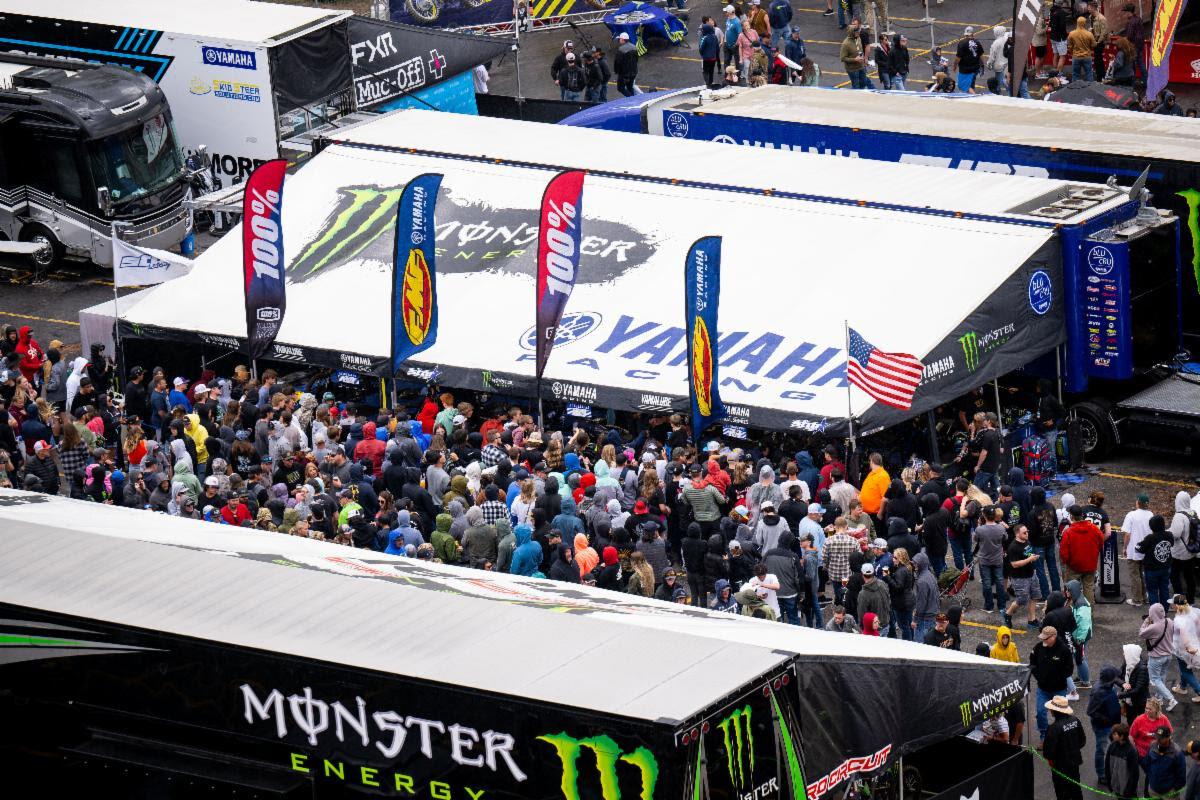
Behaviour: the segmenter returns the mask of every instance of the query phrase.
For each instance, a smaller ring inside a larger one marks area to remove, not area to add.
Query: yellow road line
[[[1096,474],[1103,477],[1122,479],[1162,485],[1192,488],[1195,484],[1185,482],[1173,481],[1121,474],[1102,472]]]
[[[934,25],[979,26],[986,26],[988,23],[976,22],[960,22],[951,20],[939,19],[935,19]],[[913,22],[925,22],[924,18],[912,18],[890,15],[889,13],[889,19]],[[806,8],[794,9],[797,11],[822,14],[825,10],[822,6],[821,8]]]
[[[995,626],[988,624],[975,622],[964,620],[960,620],[960,624],[974,627],[990,629],[996,631],[1002,626]],[[1014,634],[1025,634],[1029,632],[1027,629],[1010,628],[1010,631]]]
[[[75,326],[79,326],[78,322],[44,317],[0,310],[0,317],[4,317],[8,316],[60,324],[65,324]]]

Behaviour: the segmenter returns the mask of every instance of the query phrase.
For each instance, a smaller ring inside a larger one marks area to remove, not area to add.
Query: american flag
[[[884,352],[875,347],[853,329],[849,329],[849,347],[847,371],[849,381],[880,402],[893,407],[908,410],[911,406],[914,393],[923,374],[923,363],[910,354]]]

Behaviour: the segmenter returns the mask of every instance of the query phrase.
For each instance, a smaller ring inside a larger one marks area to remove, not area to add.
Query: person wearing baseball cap
[[[552,80],[560,87],[560,93],[563,93],[562,83],[560,80],[560,73],[566,66],[569,55],[574,61],[573,40],[565,40],[560,51],[556,56],[551,65],[550,71]]]
[[[630,41],[628,33],[622,32],[617,38],[618,45],[613,65],[613,71],[617,79],[617,89],[625,96],[631,96],[642,93],[635,85],[636,78],[638,73],[638,50]]]
[[[25,465],[25,470],[27,474],[36,476],[40,483],[40,491],[53,495],[58,494],[60,486],[58,468],[53,456],[53,447],[46,440],[39,440],[33,444],[34,457],[26,460]]]
[[[1188,795],[1180,795],[1180,790],[1184,789],[1186,783],[1188,770],[1186,757],[1172,741],[1172,729],[1164,723],[1155,729],[1155,743],[1142,760],[1147,775],[1147,785],[1150,797],[1172,797],[1179,795],[1184,800]],[[1191,796],[1195,796],[1194,790]]]
[[[191,413],[192,407],[186,392],[188,384],[185,378],[181,377],[176,377],[173,381],[171,390],[168,396],[168,408],[183,407],[187,413]]]
[[[1037,683],[1037,724],[1040,736],[1044,741],[1049,725],[1047,718],[1047,702],[1059,695],[1066,696],[1068,679],[1072,676],[1075,666],[1072,653],[1068,645],[1059,637],[1057,629],[1052,626],[1044,626],[1038,636],[1039,642],[1032,649],[1030,656],[1030,665],[1031,673]]]
[[[1058,694],[1043,702],[1039,702],[1039,718],[1049,711],[1054,719],[1047,729],[1041,749],[1044,757],[1053,769],[1052,778],[1056,799],[1063,800],[1067,798],[1081,798],[1082,794],[1079,785],[1082,750],[1086,744],[1086,738],[1081,721],[1074,716],[1074,712],[1065,696]]]

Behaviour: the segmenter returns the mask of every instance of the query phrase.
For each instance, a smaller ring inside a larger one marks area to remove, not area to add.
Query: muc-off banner
[[[392,372],[397,374],[405,360],[433,345],[437,339],[437,311],[434,214],[437,196],[442,179],[441,174],[422,174],[411,180],[405,188],[400,201],[396,225],[393,279],[392,337]]]
[[[243,261],[248,343],[251,359],[257,359],[267,354],[281,326],[286,306],[283,244],[281,222],[282,193],[287,161],[278,159],[264,163],[251,174],[245,185],[243,205]]]
[[[1010,66],[1009,90],[1010,96],[1017,96],[1020,84],[1025,72],[1030,47],[1038,19],[1041,14],[1041,0],[1014,0],[1014,25],[1012,35],[1013,48]]]
[[[541,379],[555,339],[558,326],[575,284],[579,265],[582,215],[582,193],[585,173],[581,171],[568,171],[559,174],[549,182],[543,196],[539,218],[536,302],[536,378]]]
[[[1149,66],[1147,78],[1146,97],[1157,98],[1159,92],[1167,86],[1169,78],[1169,56],[1178,24],[1187,5],[1187,0],[1161,0],[1155,12],[1149,51]]]
[[[685,266],[685,296],[686,338],[688,349],[689,386],[692,414],[693,435],[696,440],[709,425],[727,416],[726,410],[720,399],[718,391],[717,361],[714,340],[717,331],[720,279],[721,237],[712,236],[699,239],[690,247]]]

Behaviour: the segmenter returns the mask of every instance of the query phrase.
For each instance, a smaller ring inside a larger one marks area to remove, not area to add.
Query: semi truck
[[[441,800],[743,800],[817,800],[842,797],[842,785],[867,778],[880,788],[890,775],[906,775],[905,794],[893,778],[885,798],[971,795],[987,800],[1032,798],[1031,757],[1017,748],[975,746],[954,738],[1023,700],[1028,667],[906,642],[839,635],[572,584],[470,569],[320,541],[0,488],[0,715],[0,764],[12,796],[33,796],[39,788],[57,796],[329,798],[376,796]],[[849,714],[859,687],[884,683],[904,699],[891,710]],[[899,762],[924,754],[935,767],[917,774]],[[950,746],[957,766],[948,770],[938,746]]]
[[[352,12],[240,0],[208,0],[202,3],[147,3],[140,0],[108,0],[86,4],[74,0],[1,0],[0,5],[0,51],[127,66],[157,83],[173,109],[181,146],[188,155],[206,145],[215,176],[226,185],[243,180],[259,163],[279,157],[281,141],[353,112],[355,102],[346,23]]]
[[[768,85],[757,89],[685,89],[614,101],[570,116],[562,124],[807,153],[923,165],[963,171],[1078,181],[1135,184],[1148,190],[1152,204],[1182,221],[1180,229],[1158,238],[1159,246],[1135,245],[1116,267],[1111,246],[1103,241],[1070,241],[1085,268],[1079,295],[1068,312],[1068,324],[1081,324],[1082,348],[1066,354],[1064,379],[1072,415],[1080,420],[1088,456],[1097,460],[1122,443],[1189,453],[1200,452],[1200,375],[1192,374],[1191,353],[1200,352],[1200,158],[1195,143],[1200,124],[1192,119],[989,96],[849,91]],[[870,183],[848,188],[848,194],[870,198]],[[1116,290],[1110,279],[1116,272],[1126,277],[1125,289]],[[1098,292],[1100,305],[1083,301]],[[1070,203],[1049,215],[1068,213]]]
[[[87,259],[111,267],[111,229],[116,222],[126,242],[165,250],[179,244],[189,230],[189,216],[183,205],[186,182],[182,156],[175,134],[171,109],[161,89],[148,76],[123,68],[83,62],[0,53],[0,252],[28,255],[41,270],[64,258]]]

